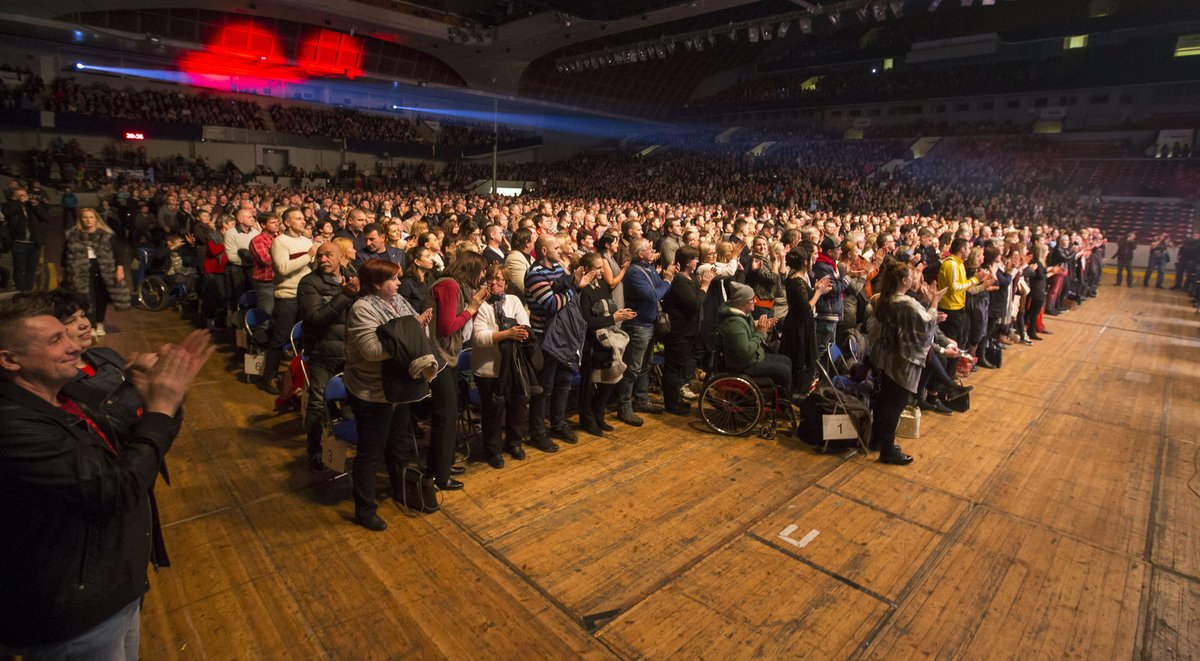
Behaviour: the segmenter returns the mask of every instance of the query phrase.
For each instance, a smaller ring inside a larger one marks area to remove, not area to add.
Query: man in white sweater
[[[260,233],[252,208],[242,207],[235,213],[236,225],[232,230],[225,233],[223,240],[227,260],[226,273],[230,286],[230,300],[236,302],[243,292],[251,287],[250,270],[251,266],[250,253],[250,241]]]
[[[301,210],[291,206],[283,214],[285,232],[274,239],[271,248],[271,257],[274,270],[274,309],[272,313],[272,337],[265,356],[263,375],[258,382],[260,388],[272,394],[280,394],[281,389],[276,378],[284,347],[289,343],[291,330],[298,318],[298,308],[296,293],[299,281],[309,273],[319,245],[306,235],[307,223]]]

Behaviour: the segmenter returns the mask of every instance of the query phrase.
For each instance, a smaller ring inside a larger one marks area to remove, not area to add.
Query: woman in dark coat
[[[665,363],[663,372],[663,385],[664,407],[669,414],[690,415],[690,405],[682,398],[681,389],[691,377],[695,369],[695,345],[700,332],[700,320],[702,307],[710,285],[716,276],[715,269],[706,269],[702,276],[696,273],[699,262],[698,249],[685,245],[676,252],[676,263],[681,267],[662,302],[663,311],[671,318],[671,331],[663,338]]]
[[[800,394],[806,394],[816,381],[815,372],[818,358],[815,331],[815,306],[817,299],[832,288],[829,278],[825,277],[812,284],[812,269],[817,253],[816,246],[805,240],[788,252],[785,258],[785,262],[790,272],[784,283],[788,312],[781,325],[781,335],[779,353],[790,357],[793,367],[793,383]]]
[[[88,297],[94,334],[99,337],[105,336],[104,323],[107,307],[110,302],[118,309],[127,309],[130,305],[130,292],[125,276],[125,255],[113,231],[92,208],[85,208],[80,211],[75,227],[66,233],[62,261],[64,286],[74,292]]]

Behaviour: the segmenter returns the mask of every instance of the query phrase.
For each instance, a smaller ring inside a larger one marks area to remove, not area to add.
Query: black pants
[[[13,243],[11,248],[13,257],[13,272],[12,276],[16,287],[20,292],[26,292],[33,289],[37,278],[37,271],[40,247],[32,242],[18,242]]]
[[[524,436],[524,427],[527,420],[526,397],[500,392],[499,387],[499,379],[479,376],[474,377],[481,398],[482,436],[484,451],[491,456],[499,456],[504,448],[520,447]]]
[[[409,405],[369,402],[360,399],[350,394],[349,401],[354,415],[359,438],[352,470],[353,489],[356,515],[364,517],[375,513],[377,508],[376,477],[381,462],[386,465],[394,498],[403,493],[403,481],[402,470],[414,457],[415,449],[405,433],[411,428],[409,417]]]
[[[102,276],[98,260],[90,260],[89,271],[89,295],[91,310],[91,320],[93,324],[104,323],[110,298],[108,290]]]
[[[229,305],[228,282],[224,274],[218,273],[213,274],[205,273],[201,276],[200,284],[202,305],[201,312],[205,320],[216,323],[223,318]]]
[[[968,332],[970,323],[969,311],[965,308],[955,310],[940,309],[940,311],[946,314],[946,319],[939,323],[939,327],[946,336],[953,340],[961,347],[967,347]]]
[[[277,376],[278,369],[282,358],[284,347],[290,346],[291,331],[297,320],[298,312],[298,303],[296,298],[275,298],[272,317],[272,335],[265,354],[263,379],[271,379]]]
[[[427,459],[427,471],[434,477],[438,484],[445,484],[450,476],[449,472],[454,459],[458,405],[457,373],[452,364],[442,370],[431,383],[431,421],[430,442]]]
[[[876,396],[872,404],[873,415],[871,445],[879,448],[881,456],[893,456],[898,453],[895,441],[896,429],[904,408],[908,405],[911,394],[880,370]]]
[[[541,438],[546,436],[545,425],[548,404],[551,427],[566,426],[566,414],[569,394],[575,373],[570,367],[560,362],[548,354],[544,354],[543,369],[537,374],[543,392],[530,398],[529,411],[529,433],[531,438]]]
[[[1025,321],[1027,334],[1032,337],[1037,335],[1037,323],[1040,311],[1045,302],[1045,298],[1030,298],[1027,309],[1025,313]]]
[[[686,404],[681,395],[681,389],[691,378],[695,370],[695,360],[693,347],[698,338],[672,335],[666,338],[664,344],[663,388],[664,404],[669,407],[678,406]]]

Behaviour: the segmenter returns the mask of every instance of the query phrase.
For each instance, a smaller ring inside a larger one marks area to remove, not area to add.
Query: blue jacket
[[[636,261],[631,264],[623,280],[625,305],[636,312],[637,317],[622,323],[646,326],[653,326],[657,318],[658,304],[670,289],[671,284],[660,277],[648,263],[640,261]]]
[[[824,254],[820,254],[814,264],[813,269],[813,281],[815,282],[828,275],[832,283],[832,288],[818,299],[815,310],[818,319],[841,321],[843,316],[843,296],[848,283],[839,273],[837,264]]]

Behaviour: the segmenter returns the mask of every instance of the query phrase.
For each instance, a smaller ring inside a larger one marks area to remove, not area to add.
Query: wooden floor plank
[[[1193,659],[1200,658],[1200,612],[1200,582],[1162,571],[1155,571],[1151,584],[1150,614],[1144,659]]]
[[[946,533],[966,512],[970,503],[964,499],[925,487],[875,463],[847,462],[819,481],[818,485],[939,532]]]
[[[761,659],[803,658],[830,659],[849,657],[889,606],[754,539],[743,537],[703,561],[680,579],[623,615],[602,630],[600,637],[626,658]]]
[[[806,447],[784,452],[776,441],[747,440],[733,444],[721,442],[708,443],[670,464],[658,466],[637,480],[615,481],[594,491],[592,499],[549,513],[538,521],[495,542],[494,548],[580,616],[627,607],[647,592],[716,547],[759,516],[776,507],[822,475],[839,460],[814,454]]]
[[[815,486],[807,489],[754,527],[753,532],[759,537],[785,548],[794,554],[831,573],[846,579],[892,602],[898,600],[901,592],[934,551],[944,536],[940,533],[836,492]]]
[[[354,658],[359,649],[378,651],[391,658],[413,653],[460,658],[596,658],[608,655],[587,633],[508,568],[440,514],[423,517],[406,517],[389,505],[380,510],[392,525],[381,535],[348,524],[340,507],[320,507],[286,494],[246,506],[249,516],[281,574],[285,574],[300,606],[311,619],[321,642],[338,658]],[[384,623],[389,628],[373,630]]]
[[[1139,557],[1144,553],[1159,443],[1156,437],[1139,430],[1091,421],[1087,437],[1081,437],[1076,431],[1082,422],[1076,416],[1047,414],[1036,428],[1037,442],[1023,443],[999,471],[994,486],[982,501],[996,508],[1087,539],[1098,545]]]
[[[1131,658],[1136,644],[1139,615],[1137,606],[1147,569],[1142,563],[994,511],[986,511],[976,517],[910,599],[903,603],[867,652],[869,658],[885,659],[930,656],[942,658]]]
[[[1169,439],[1159,485],[1158,506],[1155,519],[1152,558],[1155,564],[1200,580],[1200,492],[1200,476],[1197,472],[1200,468],[1200,443],[1190,443]]]

